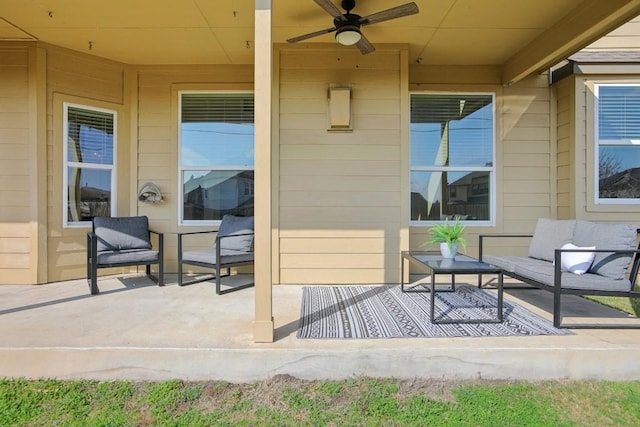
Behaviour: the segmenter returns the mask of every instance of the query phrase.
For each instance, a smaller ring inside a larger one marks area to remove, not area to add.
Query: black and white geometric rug
[[[416,337],[506,336],[541,335],[565,335],[573,333],[565,329],[554,328],[551,322],[518,305],[504,301],[504,323],[434,324],[430,323],[430,292],[414,292],[402,293],[399,286],[348,286],[328,287],[303,287],[302,307],[297,337],[317,339],[397,338]],[[436,292],[435,318],[495,318],[497,310],[497,297],[487,291],[470,286],[458,285],[455,292]]]

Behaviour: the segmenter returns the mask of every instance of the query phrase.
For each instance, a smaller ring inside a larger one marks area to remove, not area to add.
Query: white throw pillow
[[[561,267],[562,271],[568,271],[572,273],[580,275],[586,273],[593,263],[595,256],[595,252],[569,252],[561,254]],[[593,250],[597,248],[595,246],[585,247],[579,247],[568,242],[567,244],[563,245],[561,249],[574,249]]]

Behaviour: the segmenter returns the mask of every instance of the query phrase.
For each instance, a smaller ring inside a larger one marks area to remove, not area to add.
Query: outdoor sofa
[[[479,260],[502,268],[504,274],[537,288],[553,292],[553,322],[555,327],[582,328],[639,328],[640,324],[626,325],[578,324],[562,326],[561,296],[565,294],[609,296],[640,298],[640,291],[634,291],[640,261],[638,239],[639,230],[634,224],[620,223],[608,223],[579,220],[558,220],[542,218],[538,221],[533,235],[517,234],[495,234],[479,236]],[[498,238],[530,238],[527,256],[503,255],[493,255],[485,253],[488,240]]]

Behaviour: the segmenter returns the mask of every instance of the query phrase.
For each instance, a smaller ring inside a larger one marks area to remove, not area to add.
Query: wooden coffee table
[[[503,320],[503,273],[501,268],[485,263],[471,257],[464,255],[457,255],[453,260],[443,258],[439,253],[431,251],[402,251],[401,256],[401,292],[423,292],[428,291],[431,295],[430,319],[432,323],[437,324],[472,323],[501,323]],[[451,292],[455,291],[455,274],[496,274],[498,277],[497,294],[498,292],[497,313],[497,318],[493,319],[435,319],[436,274],[449,274],[451,277],[451,287],[447,290],[438,290],[438,292]],[[431,277],[430,288],[426,290],[409,289],[405,289],[404,276],[405,262],[416,265],[426,269]]]

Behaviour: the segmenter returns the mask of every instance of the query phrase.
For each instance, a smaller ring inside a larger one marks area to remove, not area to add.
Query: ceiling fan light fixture
[[[353,45],[359,42],[362,37],[360,30],[357,25],[344,25],[337,29],[335,37],[338,42],[343,45],[348,46]]]

